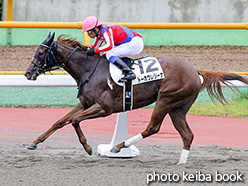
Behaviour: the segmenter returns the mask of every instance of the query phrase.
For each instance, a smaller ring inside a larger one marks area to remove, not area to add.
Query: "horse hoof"
[[[93,151],[91,146],[90,148],[89,146],[89,148],[86,152],[91,156]]]
[[[35,150],[37,147],[37,145],[35,144],[31,144],[26,148],[30,150]]]
[[[115,153],[121,152],[119,151],[121,150],[115,147],[113,147],[110,151],[110,152]]]

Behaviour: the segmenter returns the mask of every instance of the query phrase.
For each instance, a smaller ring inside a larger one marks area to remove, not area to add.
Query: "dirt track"
[[[216,128],[212,124],[212,128],[208,126],[209,132],[205,131],[199,134],[213,140],[214,146],[193,146],[187,164],[176,166],[182,148],[181,145],[150,144],[145,141],[138,143],[137,146],[141,152],[141,156],[136,158],[128,159],[112,159],[100,157],[95,154],[91,157],[86,154],[78,142],[75,134],[64,133],[59,131],[53,135],[42,145],[35,151],[28,151],[25,147],[41,133],[37,130],[38,126],[44,131],[48,128],[41,125],[43,122],[51,124],[56,121],[47,120],[46,114],[38,117],[43,118],[42,123],[36,120],[30,121],[30,117],[19,120],[20,124],[14,127],[16,118],[12,116],[9,110],[10,123],[5,119],[1,121],[0,150],[0,185],[9,186],[19,185],[32,186],[44,186],[65,185],[76,186],[81,185],[85,186],[100,185],[105,186],[120,185],[124,186],[135,185],[146,185],[147,175],[155,172],[161,175],[170,173],[180,175],[181,180],[178,182],[161,182],[151,183],[151,185],[192,185],[193,182],[196,185],[247,185],[248,177],[247,166],[248,146],[243,148],[232,148],[219,146],[215,143],[216,137],[212,132],[217,132]],[[156,57],[168,55],[178,56],[193,64],[197,69],[216,71],[248,71],[248,47],[232,46],[164,46],[162,47],[146,47],[142,55],[148,54]],[[14,70],[15,71],[24,71],[27,67],[35,52],[37,46],[0,46],[0,71]],[[199,171],[204,174],[208,174],[212,175],[212,182],[186,181],[182,179],[183,172],[195,174]],[[237,170],[242,175],[243,182],[216,182],[215,177],[216,170],[222,174],[237,174]],[[100,143],[109,143],[110,139],[97,136],[88,136],[88,138],[94,148]],[[171,133],[167,133],[168,141],[172,141],[176,137]],[[246,136],[240,134],[240,139],[235,141],[238,143]],[[27,123],[31,123],[34,129],[28,129]],[[82,123],[82,127],[85,131],[87,137],[87,127]],[[223,128],[229,129],[229,125],[223,124]],[[198,122],[202,125],[207,125],[207,123]],[[0,112],[1,117],[6,114]],[[226,138],[233,138],[229,134]],[[56,115],[55,109],[52,113]],[[232,129],[231,133],[237,131]],[[26,131],[21,130],[22,126]],[[220,123],[216,121],[216,126]],[[56,117],[58,120],[61,116]]]
[[[148,54],[151,56],[159,57],[164,56],[177,56],[182,58],[194,65],[198,69],[204,70],[219,71],[234,71],[239,72],[248,71],[248,46],[159,46],[161,47],[146,46],[143,52],[138,56],[143,56]],[[35,53],[37,46],[0,46],[0,71],[23,71],[26,69]]]
[[[46,140],[43,144],[39,144],[37,150],[31,151],[26,149],[27,145],[50,126],[54,122],[63,115],[70,109],[21,109],[1,108],[0,111],[1,116],[0,121],[0,185],[7,186],[15,186],[19,185],[32,186],[52,186],[56,185],[69,186],[114,186],[118,185],[125,186],[133,186],[131,185],[144,186],[147,182],[147,176],[153,175],[154,171],[160,175],[168,173],[180,175],[180,179],[177,183],[172,181],[151,183],[151,185],[193,185],[222,185],[247,185],[248,166],[247,155],[248,151],[247,148],[231,148],[227,146],[247,147],[247,125],[245,125],[246,119],[241,119],[235,118],[228,121],[228,118],[220,118],[215,122],[214,118],[209,117],[189,116],[188,119],[195,134],[195,140],[186,165],[176,165],[181,153],[182,143],[179,135],[175,130],[167,116],[159,133],[134,145],[140,150],[140,156],[131,159],[111,158],[101,157],[97,155],[96,150],[98,144],[102,144],[110,143],[114,126],[116,115],[112,115],[106,118],[82,121],[81,126],[88,140],[88,142],[93,148],[93,154],[91,157],[86,154],[78,140],[71,124],[56,132]],[[142,109],[140,110],[134,110],[129,113],[129,134],[132,136],[143,129],[147,124],[151,115],[152,109]],[[215,175],[218,170],[218,174],[238,174],[243,174],[242,178],[246,182],[217,182]],[[212,182],[206,182],[193,181],[183,179],[183,172],[196,175],[197,172],[205,175],[208,174],[212,176]],[[220,144],[225,145],[225,147],[219,146]]]

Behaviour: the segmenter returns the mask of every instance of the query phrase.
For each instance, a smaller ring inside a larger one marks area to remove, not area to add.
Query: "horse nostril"
[[[30,75],[30,72],[27,72],[24,74],[26,77]]]
[[[28,80],[31,76],[31,73],[29,72],[27,72],[23,75],[25,75]]]

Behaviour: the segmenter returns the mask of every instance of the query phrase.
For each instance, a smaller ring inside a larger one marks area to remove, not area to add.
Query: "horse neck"
[[[80,82],[83,70],[86,57],[86,55],[85,51],[79,50],[77,50],[70,58],[65,64],[64,69],[66,71],[74,78],[78,85]],[[72,52],[75,49],[73,48],[62,44],[58,44],[57,51],[57,57],[60,64],[63,64],[67,58]],[[93,70],[99,56],[97,55],[96,55],[92,58],[93,57],[88,57],[87,60],[87,64],[85,67],[85,75]]]

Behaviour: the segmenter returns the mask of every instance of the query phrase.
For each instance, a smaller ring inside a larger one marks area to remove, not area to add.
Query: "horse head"
[[[39,75],[48,71],[54,70],[53,67],[58,67],[56,54],[57,48],[57,42],[55,41],[54,40],[55,33],[54,32],[51,36],[51,33],[49,33],[46,39],[41,43],[37,49],[33,58],[31,61],[31,63],[27,69],[25,73],[26,78],[29,80],[36,80]]]

